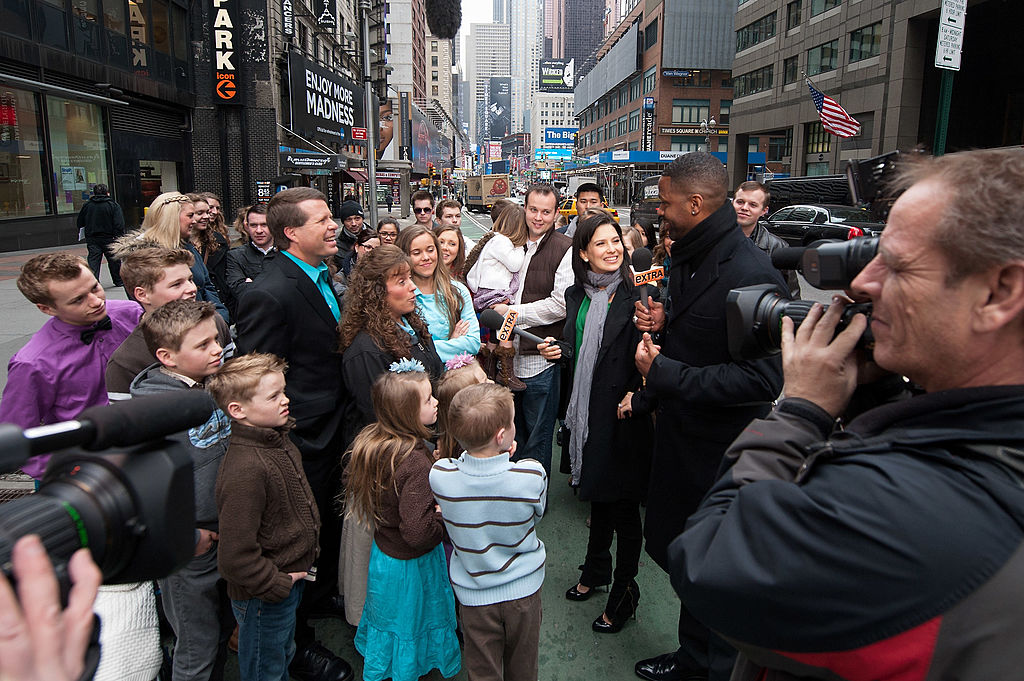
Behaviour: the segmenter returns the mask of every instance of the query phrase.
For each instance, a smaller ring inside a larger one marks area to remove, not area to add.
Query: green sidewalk
[[[600,593],[585,603],[569,602],[563,594],[580,576],[577,567],[584,558],[588,530],[585,524],[589,505],[576,500],[567,484],[567,476],[555,472],[550,484],[547,514],[538,527],[538,534],[547,547],[546,577],[542,593],[544,617],[541,633],[539,663],[539,681],[624,681],[635,678],[633,666],[637,660],[674,650],[678,647],[676,635],[679,602],[671,588],[666,574],[643,553],[638,579],[641,589],[641,597],[636,620],[628,623],[619,634],[595,634],[589,625],[603,610],[606,594]],[[319,620],[317,624],[318,636],[328,648],[348,660],[356,670],[356,679],[361,679],[362,659],[352,645],[355,629],[340,620]],[[231,681],[238,680],[237,657],[231,656],[225,678]],[[424,678],[434,681],[442,678],[436,671]],[[467,678],[464,670],[454,678],[461,680]]]

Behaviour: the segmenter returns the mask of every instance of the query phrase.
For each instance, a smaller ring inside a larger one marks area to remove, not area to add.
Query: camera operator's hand
[[[784,317],[782,321],[782,354],[785,383],[784,390],[785,397],[799,397],[815,403],[834,417],[838,417],[845,408],[857,384],[857,355],[855,348],[867,325],[865,315],[856,314],[846,328],[836,337],[835,330],[846,302],[837,296],[823,316],[821,304],[815,304],[808,313],[806,318],[795,333],[792,318]]]
[[[664,327],[665,319],[664,304],[654,301],[653,297],[648,296],[646,307],[640,300],[635,303],[635,310],[634,323],[639,331],[653,333],[660,331]]]
[[[213,546],[214,542],[218,541],[219,537],[218,533],[206,529],[198,528],[199,538],[195,548],[194,557],[200,556],[210,551]]]
[[[13,574],[17,581],[17,598],[6,578],[0,573],[0,679],[7,681],[74,681],[81,676],[93,625],[93,605],[102,576],[87,549],[78,550],[69,561],[68,569],[72,584],[66,609],[61,609],[58,584],[51,562],[38,536],[31,535],[20,538],[12,550]]]
[[[546,360],[552,362],[559,360],[561,357],[561,350],[560,346],[556,344],[555,338],[551,337],[546,337],[543,343],[537,344],[537,348],[541,356]]]

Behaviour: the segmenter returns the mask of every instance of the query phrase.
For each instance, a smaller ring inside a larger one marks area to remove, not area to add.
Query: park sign
[[[363,88],[332,71],[322,67],[294,51],[288,55],[289,80],[292,130],[303,136],[344,144],[351,143],[352,127],[365,128],[363,108]]]
[[[241,52],[235,48],[239,45],[239,34],[236,29],[239,19],[237,0],[212,0],[212,11],[210,15],[212,19],[211,34],[213,38],[214,99],[218,104],[231,105],[240,105],[242,97],[240,86],[240,72],[238,68]]]

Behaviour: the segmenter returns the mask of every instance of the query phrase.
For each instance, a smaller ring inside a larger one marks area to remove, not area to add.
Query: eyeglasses
[[[393,241],[397,238],[397,233],[389,232],[380,232],[379,235],[380,238],[385,241]]]
[[[431,213],[433,209],[429,208],[415,208],[413,209],[414,213],[419,214]]]

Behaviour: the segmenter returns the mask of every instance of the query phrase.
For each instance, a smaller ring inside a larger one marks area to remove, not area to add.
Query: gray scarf
[[[591,303],[585,319],[583,336],[576,363],[572,392],[565,419],[570,435],[571,486],[578,486],[580,482],[583,449],[588,437],[590,395],[595,368],[602,343],[610,296],[615,292],[622,279],[621,270],[612,273],[598,274],[591,271],[586,271],[586,280],[582,285]]]

